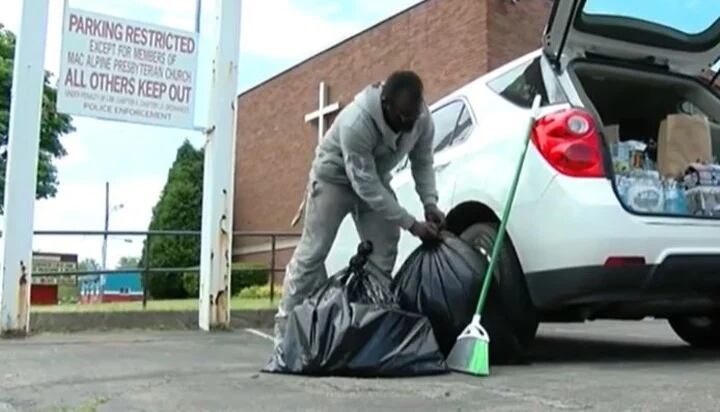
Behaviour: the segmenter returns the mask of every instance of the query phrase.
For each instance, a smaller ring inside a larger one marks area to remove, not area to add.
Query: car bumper
[[[526,278],[532,300],[538,308],[547,309],[570,307],[574,306],[588,308],[594,307],[595,315],[604,311],[616,315],[622,312],[629,312],[629,308],[622,308],[625,304],[635,305],[635,315],[657,315],[664,311],[693,309],[703,312],[711,309],[720,310],[720,255],[697,255],[678,255],[668,256],[660,265],[643,265],[623,267],[589,266],[527,273]],[[642,302],[653,302],[656,308],[643,311],[636,305]]]
[[[574,179],[557,176],[537,203],[525,205],[514,211],[509,220],[509,229],[536,304],[572,303],[575,298],[600,298],[602,294],[620,291],[648,293],[682,287],[684,292],[695,289],[716,288],[720,285],[720,221],[681,218],[642,216],[630,213],[621,206],[608,179]],[[604,265],[610,257],[638,257],[644,259],[645,265],[627,268],[608,268]]]

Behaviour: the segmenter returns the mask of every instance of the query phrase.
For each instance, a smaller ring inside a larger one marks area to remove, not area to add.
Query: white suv
[[[543,99],[541,118],[536,124],[507,230],[508,238],[497,273],[497,289],[507,323],[495,326],[513,334],[521,344],[519,348],[495,347],[496,351],[521,351],[533,340],[539,321],[581,321],[603,318],[625,319],[666,318],[681,338],[696,346],[720,346],[720,217],[637,210],[622,202],[611,149],[610,126],[617,127],[620,141],[632,139],[650,143],[657,138],[660,124],[669,114],[679,113],[689,105],[709,121],[714,153],[720,152],[720,96],[710,85],[710,68],[720,55],[720,1],[700,7],[693,0],[666,0],[653,2],[652,9],[640,9],[637,2],[598,0],[555,0],[542,48],[483,76],[440,100],[431,107],[436,127],[435,163],[441,208],[448,213],[448,229],[485,251],[490,250],[521,147],[533,97],[539,93]],[[344,222],[327,263],[331,274],[343,267],[359,242],[350,217]],[[418,217],[423,209],[416,195],[410,170],[405,163],[395,173],[392,184],[401,204]],[[418,240],[403,232],[396,269],[419,244]]]

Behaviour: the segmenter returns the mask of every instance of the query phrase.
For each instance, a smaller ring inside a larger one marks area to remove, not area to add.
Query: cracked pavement
[[[241,330],[218,333],[130,331],[77,333],[71,335],[45,334],[22,340],[0,340],[0,411],[252,411],[415,410],[572,411],[581,410],[604,411],[637,410],[668,411],[719,410],[720,406],[717,378],[720,374],[720,351],[701,351],[690,348],[680,341],[664,321],[639,322],[597,322],[580,325],[566,324],[543,324],[534,348],[531,366],[493,367],[491,378],[479,378],[456,374],[410,379],[382,379],[312,378],[272,375],[258,372],[270,355],[271,343],[260,335]]]

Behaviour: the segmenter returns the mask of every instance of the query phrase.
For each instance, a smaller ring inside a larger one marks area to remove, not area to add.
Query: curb
[[[70,332],[128,329],[165,330],[198,330],[198,311],[137,311],[135,312],[98,312],[76,313],[31,313],[30,326],[32,333],[55,332],[65,333]],[[272,329],[274,322],[275,310],[243,310],[231,312],[231,329],[255,328],[260,329]]]

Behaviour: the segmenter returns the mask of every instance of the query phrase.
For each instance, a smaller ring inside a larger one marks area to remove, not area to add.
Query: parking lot
[[[250,411],[417,410],[460,411],[481,410],[506,411],[551,410],[643,411],[648,410],[687,411],[720,409],[720,392],[716,389],[720,370],[720,353],[694,350],[680,342],[663,321],[599,322],[582,325],[551,324],[542,326],[530,366],[495,367],[491,378],[479,378],[456,374],[414,379],[365,379],[312,378],[271,375],[258,372],[269,356],[271,344],[259,331],[240,330],[210,334],[195,332],[101,332],[66,335],[38,335],[26,340],[0,341],[0,411],[118,410],[175,411],[245,410]]]

